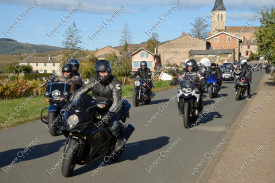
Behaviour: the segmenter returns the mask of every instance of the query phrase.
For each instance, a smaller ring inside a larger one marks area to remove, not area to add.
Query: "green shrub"
[[[50,73],[25,73],[25,75],[24,79],[29,80],[34,80],[35,76],[38,80],[39,79],[42,77],[48,78],[49,79],[52,74]]]

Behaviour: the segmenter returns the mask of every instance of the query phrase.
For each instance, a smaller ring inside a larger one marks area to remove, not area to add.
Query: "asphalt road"
[[[184,129],[182,117],[179,116],[174,95],[177,93],[175,88],[157,93],[151,104],[137,107],[132,106],[130,112],[130,118],[126,121],[135,125],[136,129],[128,142],[125,150],[119,161],[113,164],[101,166],[106,163],[103,159],[91,164],[82,166],[76,166],[72,177],[68,178],[64,178],[61,174],[62,156],[65,140],[64,136],[52,137],[48,132],[43,123],[36,121],[5,130],[0,131],[0,182],[91,182],[98,182],[103,183],[108,182],[133,183],[137,183],[141,182],[146,183],[158,182],[163,183],[169,182],[174,183],[191,183],[196,181],[211,158],[215,158],[215,153],[223,148],[226,143],[223,139],[229,126],[233,123],[247,102],[246,100],[239,101],[235,101],[235,94],[233,89],[233,82],[224,82],[219,97],[210,100],[207,93],[205,93],[204,104],[204,114],[202,119],[197,126],[191,129]],[[262,72],[254,72],[253,77],[252,93],[254,92],[264,73]],[[132,104],[132,98],[128,101]]]

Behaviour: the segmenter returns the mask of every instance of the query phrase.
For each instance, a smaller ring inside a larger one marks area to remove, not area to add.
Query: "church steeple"
[[[216,0],[215,3],[214,7],[211,13],[212,21],[212,28],[211,35],[216,34],[218,32],[223,31],[225,30],[226,22],[226,9],[224,5],[223,0]]]
[[[217,11],[221,10],[226,11],[226,9],[224,5],[223,0],[216,0],[215,3],[214,7],[212,11]]]

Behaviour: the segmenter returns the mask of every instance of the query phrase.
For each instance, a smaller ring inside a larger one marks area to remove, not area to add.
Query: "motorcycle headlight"
[[[189,93],[193,91],[193,89],[191,88],[184,88],[183,87],[182,92],[187,93]]]
[[[71,127],[75,125],[79,122],[79,119],[77,115],[75,114],[74,114],[70,116],[67,121],[70,126]]]
[[[53,98],[58,98],[60,95],[60,91],[58,90],[54,90],[52,93]]]
[[[135,81],[134,84],[136,86],[140,86],[140,81]]]

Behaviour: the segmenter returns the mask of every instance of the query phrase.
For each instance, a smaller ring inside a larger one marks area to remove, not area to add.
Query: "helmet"
[[[141,61],[140,64],[141,70],[146,70],[147,68],[147,62],[145,61]],[[141,67],[144,66],[146,67]]]
[[[76,70],[78,71],[80,64],[80,62],[76,59],[72,59],[69,61],[69,65],[70,63],[73,67],[73,69],[75,65],[77,68]]]
[[[186,61],[186,67],[190,67],[189,66],[193,67],[192,70],[193,72],[197,67],[197,62],[193,59],[189,59],[191,60]]]
[[[241,63],[241,65],[247,65],[247,61],[246,60],[242,60]]]
[[[211,66],[217,66],[216,63],[211,63]]]
[[[65,64],[67,65],[63,66],[62,71],[62,73],[67,72],[69,72],[71,77],[72,77],[73,71],[73,66],[70,64]]]
[[[95,67],[96,74],[97,78],[98,79],[100,83],[104,84],[108,83],[111,78],[112,74],[111,76],[111,63],[110,65],[109,61],[105,60],[100,60],[96,62],[94,67]],[[100,71],[105,72],[109,73],[108,74],[107,76],[100,76],[99,73]]]

